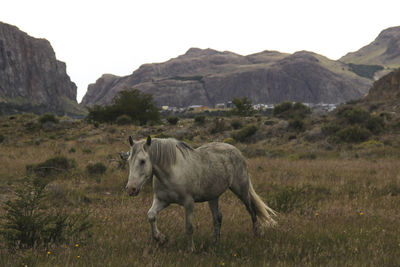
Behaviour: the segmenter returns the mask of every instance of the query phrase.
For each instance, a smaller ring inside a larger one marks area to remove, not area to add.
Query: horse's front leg
[[[148,215],[148,219],[151,226],[152,235],[155,240],[161,244],[163,244],[167,242],[168,238],[158,230],[156,220],[156,216],[160,211],[169,206],[169,203],[160,200],[155,196],[154,196],[152,205],[147,215]]]
[[[185,225],[186,233],[188,237],[188,250],[194,253],[195,247],[193,240],[193,223],[192,225],[193,217],[194,203],[193,199],[188,199],[184,202],[185,216]]]

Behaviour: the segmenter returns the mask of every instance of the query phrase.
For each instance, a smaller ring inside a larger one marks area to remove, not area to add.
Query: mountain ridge
[[[5,113],[32,112],[39,113],[51,111],[61,115],[66,114],[72,115],[83,114],[83,110],[76,101],[77,89],[66,72],[66,64],[56,59],[56,55],[49,41],[45,39],[32,37],[15,26],[0,22],[0,112]]]
[[[217,103],[229,101],[234,97],[247,96],[255,103],[276,103],[284,101],[323,102],[337,103],[360,97],[366,93],[370,82],[348,70],[345,64],[333,61],[321,55],[306,51],[300,51],[293,54],[282,53],[275,51],[265,51],[244,56],[228,51],[222,52],[208,48],[209,49],[190,48],[187,52],[162,63],[144,64],[131,74],[123,77],[114,76],[106,82],[103,77],[88,87],[88,93],[82,100],[81,104],[85,106],[96,104],[109,104],[119,91],[134,87],[145,92],[152,93],[157,104],[181,107],[196,104],[212,106]],[[322,93],[318,92],[319,88],[323,88]],[[103,97],[98,97],[99,93]]]

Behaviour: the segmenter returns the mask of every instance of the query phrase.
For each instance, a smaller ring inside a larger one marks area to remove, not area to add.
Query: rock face
[[[0,110],[4,113],[11,113],[23,111],[39,113],[51,111],[60,114],[67,114],[72,115],[82,113],[83,109],[79,107],[76,101],[76,96],[77,90],[76,86],[70,79],[66,72],[66,65],[56,59],[55,54],[50,44],[47,40],[34,38],[19,30],[17,27],[0,22]]]
[[[400,70],[396,70],[386,75],[374,83],[368,94],[362,101],[362,103],[366,103],[371,105],[373,104],[377,107],[383,109],[396,111],[400,111]]]
[[[195,104],[213,106],[218,103],[229,101],[236,97],[246,96],[254,103],[279,103],[283,101],[297,101],[313,103],[337,103],[362,97],[368,91],[371,81],[361,77],[350,71],[348,65],[340,62],[330,60],[322,56],[310,52],[302,51],[291,55],[272,51],[265,51],[260,53],[244,56],[229,52],[221,52],[210,49],[191,48],[185,54],[163,63],[145,64],[128,76],[122,77],[110,75],[104,75],[88,87],[88,91],[81,104],[88,106],[95,104],[109,104],[119,91],[134,88],[153,94],[155,101],[160,105],[183,107]]]

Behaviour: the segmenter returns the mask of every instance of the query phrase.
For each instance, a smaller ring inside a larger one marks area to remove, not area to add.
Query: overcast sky
[[[351,51],[355,51],[374,40],[381,30],[400,25],[400,0],[394,0],[260,0],[201,0],[197,1],[185,0],[114,0],[110,1],[94,0],[0,0],[0,21],[14,25],[32,36],[49,40],[59,60],[66,62],[68,74],[78,87],[78,103],[86,92],[88,84],[93,83],[104,73],[110,73],[121,76],[130,74],[144,63],[162,62],[186,52],[190,47],[211,48],[222,51],[226,50],[245,55],[267,50],[274,50],[291,53],[301,50],[309,50],[326,56],[332,59],[337,59]]]

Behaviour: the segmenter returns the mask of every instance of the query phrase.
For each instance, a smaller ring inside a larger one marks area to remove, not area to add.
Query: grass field
[[[374,151],[369,150],[368,156],[342,156],[355,154],[354,150],[325,152],[313,151],[319,156],[303,159],[292,154],[304,152],[304,145],[298,145],[301,152],[285,153],[278,157],[265,156],[247,158],[252,181],[256,191],[267,204],[279,212],[277,227],[265,229],[261,237],[253,237],[250,217],[241,202],[229,191],[220,198],[220,206],[223,217],[220,242],[214,245],[211,214],[206,203],[197,204],[195,208],[194,229],[195,253],[187,253],[182,207],[172,205],[158,215],[158,226],[169,238],[169,242],[161,247],[152,241],[146,214],[151,205],[153,191],[149,183],[137,197],[128,197],[123,190],[129,170],[119,167],[116,152],[128,149],[127,138],[129,134],[144,135],[153,131],[134,126],[101,126],[97,128],[80,121],[72,122],[68,127],[47,130],[30,128],[26,125],[33,117],[18,116],[11,120],[7,117],[1,117],[0,133],[5,137],[0,146],[0,177],[1,203],[13,197],[13,190],[19,186],[19,182],[26,174],[25,165],[36,164],[56,155],[62,155],[75,160],[77,164],[76,168],[61,175],[46,187],[48,195],[47,203],[71,213],[88,211],[94,224],[91,237],[69,240],[62,244],[54,244],[47,248],[21,249],[10,252],[1,241],[0,266],[260,266],[400,266],[400,218],[399,214],[400,198],[400,158],[394,153],[382,154],[382,146],[376,147],[379,156],[370,157]],[[88,164],[100,162],[107,166],[107,171],[101,175],[89,175],[85,169]],[[210,136],[201,139],[195,144],[210,141],[214,137]]]

